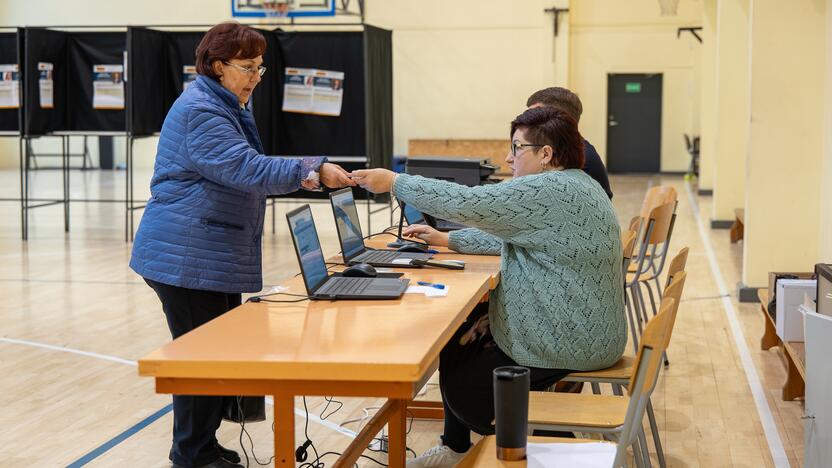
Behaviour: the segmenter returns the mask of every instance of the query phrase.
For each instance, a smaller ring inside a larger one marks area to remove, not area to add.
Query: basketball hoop
[[[287,17],[292,5],[291,6],[292,0],[267,0],[263,2],[263,8],[265,13],[267,17]]]
[[[659,0],[661,11],[661,16],[673,16],[677,15],[677,11],[679,0]]]

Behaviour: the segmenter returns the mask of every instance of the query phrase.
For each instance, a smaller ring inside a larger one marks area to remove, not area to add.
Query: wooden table
[[[444,258],[460,258],[469,261],[465,271],[456,271],[430,268],[401,270],[411,282],[424,281],[443,283],[449,286],[448,297],[431,298],[411,293],[392,301],[308,301],[296,303],[246,303],[151,353],[139,361],[139,375],[156,378],[156,392],[195,395],[274,395],[275,466],[295,466],[294,397],[304,395],[325,396],[386,397],[387,401],[350,445],[335,465],[341,467],[351,466],[386,422],[389,432],[389,462],[391,467],[403,467],[405,463],[406,436],[405,429],[407,405],[436,369],[441,349],[475,306],[499,280],[499,257],[440,254]],[[302,278],[296,277],[285,283],[290,293],[305,294]]]
[[[789,401],[803,397],[805,393],[805,347],[804,342],[784,342],[778,337],[774,320],[768,312],[767,308],[769,301],[769,292],[765,289],[758,289],[758,298],[760,302],[761,311],[765,318],[764,333],[761,339],[761,350],[767,350],[775,346],[779,346],[783,357],[787,372],[787,377],[782,389],[782,400]]]
[[[492,435],[483,438],[471,449],[457,466],[457,468],[494,468],[498,467],[513,468],[521,468],[527,466],[527,460],[517,461],[502,461],[497,459],[496,452],[496,438]],[[530,436],[527,442],[538,443],[599,443],[604,441],[585,439],[540,437]]]

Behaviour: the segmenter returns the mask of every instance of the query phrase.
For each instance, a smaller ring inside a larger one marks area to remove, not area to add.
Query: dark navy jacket
[[[164,284],[194,289],[231,293],[254,292],[262,290],[261,241],[266,195],[295,192],[309,172],[318,170],[325,158],[291,159],[265,156],[251,111],[240,108],[237,97],[213,79],[201,75],[174,103],[165,120],[160,135],[151,186],[151,196],[140,223],[133,248],[130,267],[141,276]]]

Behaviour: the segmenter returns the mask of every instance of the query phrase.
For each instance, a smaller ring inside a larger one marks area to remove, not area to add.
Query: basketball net
[[[679,0],[658,0],[661,8],[661,16],[673,16],[677,15],[677,9]]]
[[[286,17],[291,9],[292,0],[284,0],[270,1],[268,0],[263,2],[264,11],[267,17]]]

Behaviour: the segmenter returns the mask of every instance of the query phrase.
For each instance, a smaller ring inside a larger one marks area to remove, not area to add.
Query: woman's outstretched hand
[[[351,173],[352,180],[364,189],[374,193],[385,193],[391,191],[396,174],[388,169],[376,169],[356,170]]]
[[[340,188],[348,186],[355,186],[356,184],[350,177],[348,172],[338,165],[330,163],[325,163],[321,165],[319,172],[321,183],[329,188]]]
[[[449,236],[447,233],[441,232],[428,225],[415,224],[403,228],[402,235],[406,237],[415,238],[434,246],[448,246],[449,242]]]

